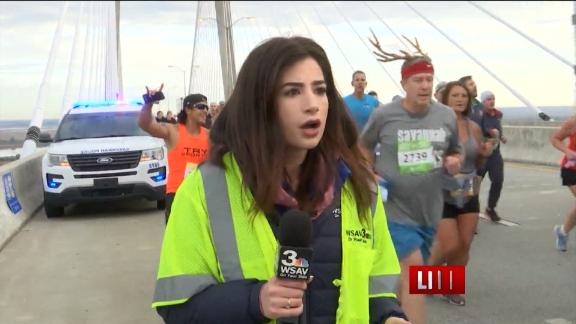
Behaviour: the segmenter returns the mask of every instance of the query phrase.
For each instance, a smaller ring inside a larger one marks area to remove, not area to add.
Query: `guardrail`
[[[505,161],[528,163],[553,166],[559,167],[559,162],[562,157],[562,153],[553,147],[550,143],[550,137],[554,131],[558,129],[559,125],[550,126],[534,125],[503,125],[503,132],[508,141],[507,144],[501,144],[501,152]]]
[[[41,170],[41,160],[47,149],[39,149],[38,151],[24,159],[11,162],[7,164],[0,166],[0,241],[0,251],[6,244],[35,213],[39,210],[43,203],[43,188]]]

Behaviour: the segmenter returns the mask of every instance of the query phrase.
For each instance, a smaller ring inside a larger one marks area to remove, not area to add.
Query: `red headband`
[[[420,61],[420,62],[410,65],[401,70],[402,79],[406,79],[412,75],[420,73],[434,73],[434,69],[432,64],[428,62],[424,61]]]

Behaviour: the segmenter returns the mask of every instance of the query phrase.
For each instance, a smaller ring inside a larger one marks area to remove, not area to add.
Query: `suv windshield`
[[[78,114],[68,114],[64,116],[59,126],[54,139],[55,142],[73,139],[95,138],[110,137],[133,136],[148,136],[149,134],[142,130],[137,124],[137,120],[139,112],[136,111],[132,112],[117,112]]]

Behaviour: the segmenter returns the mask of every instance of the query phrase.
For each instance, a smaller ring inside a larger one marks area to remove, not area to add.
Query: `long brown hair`
[[[351,171],[350,178],[360,217],[365,220],[369,211],[371,199],[370,182],[375,182],[368,161],[362,154],[358,146],[358,133],[354,123],[348,114],[344,103],[335,86],[330,64],[324,50],[312,40],[304,37],[293,37],[289,38],[277,37],[268,40],[254,49],[248,56],[242,66],[234,89],[224,108],[210,131],[211,149],[210,162],[223,166],[223,155],[229,151],[233,154],[242,171],[244,183],[252,190],[255,201],[252,211],[259,209],[267,213],[273,210],[275,201],[284,178],[284,153],[287,147],[278,119],[276,99],[279,94],[280,79],[285,70],[303,59],[312,58],[318,63],[322,70],[326,85],[329,107],[324,133],[317,147],[309,151],[301,167],[298,188],[295,196],[302,210],[309,212],[319,203],[337,175],[337,158],[343,159]],[[316,176],[321,172],[325,175],[321,180]],[[310,193],[311,183],[315,190]]]

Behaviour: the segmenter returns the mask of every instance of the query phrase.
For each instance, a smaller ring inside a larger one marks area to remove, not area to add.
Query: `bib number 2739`
[[[429,141],[410,141],[408,142],[403,142],[398,144],[398,163],[401,174],[415,174],[428,172],[434,168],[436,163],[432,145]]]

